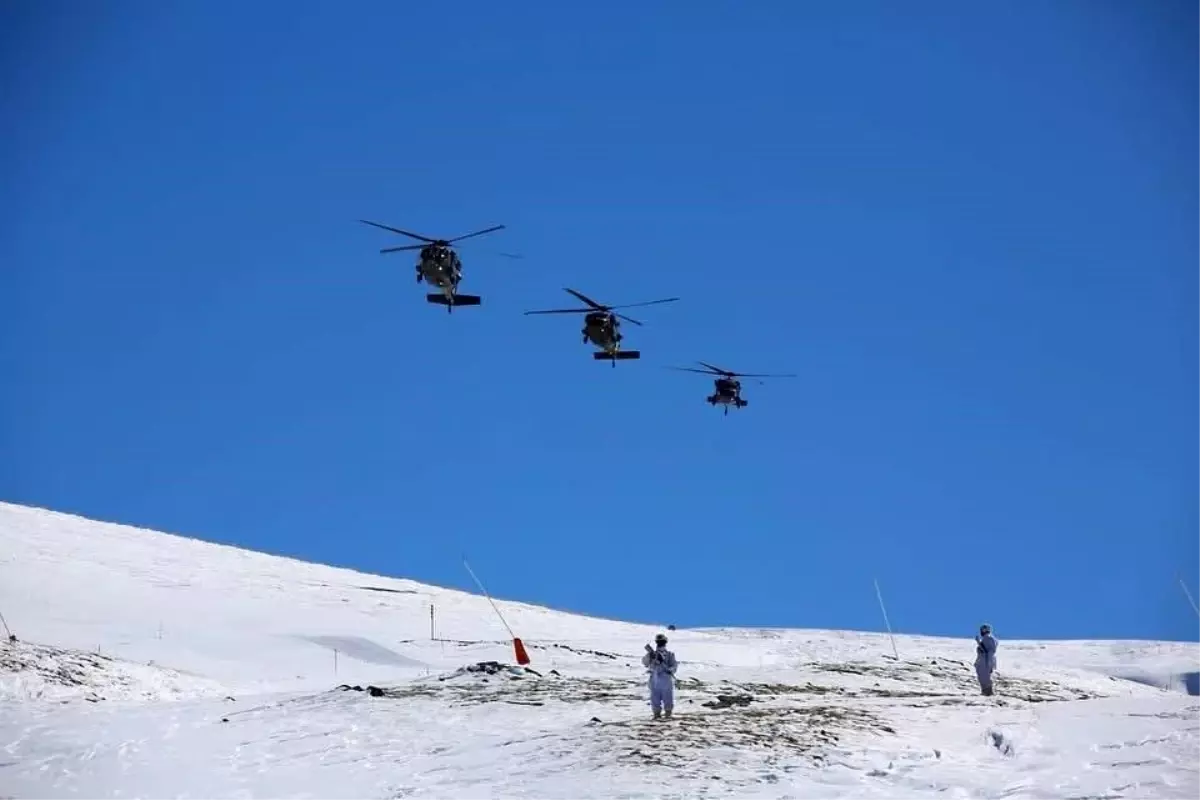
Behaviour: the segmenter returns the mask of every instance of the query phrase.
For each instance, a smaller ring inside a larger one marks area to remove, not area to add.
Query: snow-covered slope
[[[970,640],[898,635],[901,660],[892,659],[886,635],[838,631],[715,629],[675,631],[670,641],[681,662],[676,720],[648,721],[644,673],[637,658],[659,628],[588,618],[515,602],[496,601],[533,658],[529,669],[514,667],[511,640],[484,597],[19,506],[0,504],[0,608],[19,641],[0,645],[0,796],[408,797],[917,796],[1026,797],[1196,797],[1200,792],[1200,702],[1181,691],[1159,688],[1200,666],[1200,646],[1165,642],[1001,642],[998,697],[980,698],[969,665],[975,647]],[[430,638],[430,605],[437,639]]]

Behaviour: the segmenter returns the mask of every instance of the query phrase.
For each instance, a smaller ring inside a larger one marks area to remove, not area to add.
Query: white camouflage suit
[[[642,663],[649,671],[650,702],[654,718],[658,718],[664,710],[668,717],[672,714],[674,703],[674,680],[678,665],[675,654],[666,648],[667,638],[660,634],[656,639],[656,648],[652,650],[647,645],[647,651],[642,659]]]

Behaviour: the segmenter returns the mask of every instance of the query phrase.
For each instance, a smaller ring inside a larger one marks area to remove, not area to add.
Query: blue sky
[[[986,619],[1001,637],[1197,638],[1197,622],[1176,581],[1200,582],[1197,505],[1197,13],[1194,3],[1024,2],[971,10],[954,3],[739,3],[490,4],[460,3],[199,3],[7,4],[0,29],[6,146],[1,149],[0,498],[470,590],[463,552],[494,594],[614,617],[678,624],[882,628],[871,580],[879,577],[897,630],[967,636]],[[361,217],[444,237],[503,222],[509,228],[462,246],[466,284],[485,304],[453,314],[425,303],[408,255],[378,255],[397,238],[357,223]],[[523,317],[522,310],[568,304],[567,285],[611,304],[678,295],[680,302],[644,310],[626,340],[644,359],[614,368],[592,360],[573,317]],[[704,403],[708,380],[662,368],[699,359],[738,370],[796,372],[801,377],[747,386],[748,409],[726,418]]]

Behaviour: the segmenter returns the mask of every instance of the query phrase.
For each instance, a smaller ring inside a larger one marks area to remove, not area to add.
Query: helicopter
[[[450,313],[455,306],[476,306],[481,304],[481,296],[460,294],[457,290],[462,277],[462,261],[451,245],[458,241],[503,229],[505,225],[498,225],[449,239],[435,239],[366,220],[359,220],[365,224],[420,240],[427,243],[384,248],[379,251],[385,253],[413,250],[419,250],[416,272],[417,282],[426,281],[441,291],[427,294],[427,301],[434,304],[445,305]]]
[[[598,303],[574,289],[566,288],[564,290],[587,304],[590,308],[578,308],[525,311],[526,315],[541,314],[586,313],[582,334],[584,344],[591,343],[600,350],[592,354],[595,360],[610,360],[614,368],[617,360],[640,359],[641,351],[621,349],[622,335],[619,331],[620,324],[619,320],[624,320],[640,326],[641,322],[624,315],[615,313],[615,309],[651,305],[677,301],[678,297],[614,306],[609,306]]]
[[[724,415],[728,415],[729,407],[744,408],[749,402],[741,397],[741,382],[736,378],[743,377],[759,378],[772,377],[798,377],[793,374],[749,374],[739,373],[723,369],[702,361],[698,361],[705,369],[698,369],[691,367],[670,367],[671,369],[715,376],[714,385],[714,393],[705,399],[712,406],[720,405],[724,406]]]

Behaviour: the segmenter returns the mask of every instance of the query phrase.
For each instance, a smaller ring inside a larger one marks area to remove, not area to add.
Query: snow
[[[533,658],[529,670],[514,665],[511,639],[484,596],[399,579],[382,577],[0,502],[0,608],[19,641],[0,645],[0,797],[750,797],[1200,797],[1200,700],[1181,688],[1200,665],[1200,646],[1194,643],[1119,641],[1007,641],[1001,625],[997,697],[980,697],[971,668],[975,646],[971,639],[897,635],[901,660],[893,659],[887,634],[845,631],[713,628],[668,632],[681,665],[675,720],[650,721],[645,676],[638,659],[659,627],[592,618],[499,599],[496,603]],[[437,638],[430,638],[430,604]]]

